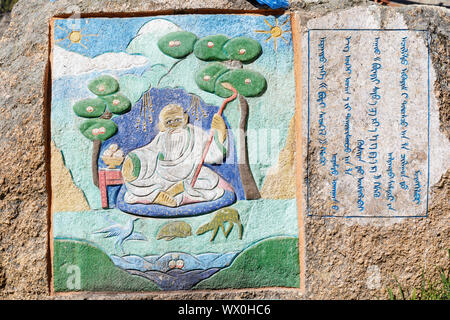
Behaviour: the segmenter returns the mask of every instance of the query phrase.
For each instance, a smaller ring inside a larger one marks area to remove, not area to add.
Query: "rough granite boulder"
[[[203,0],[105,1],[58,0],[54,1],[20,0],[13,10],[10,24],[0,40],[0,150],[2,164],[0,170],[0,298],[11,299],[262,299],[387,299],[386,287],[395,287],[395,276],[402,286],[420,287],[422,270],[438,279],[437,266],[449,269],[450,227],[450,172],[447,164],[439,163],[433,167],[433,182],[430,186],[430,203],[427,217],[412,219],[328,219],[306,216],[305,209],[299,216],[303,228],[300,232],[302,283],[300,290],[270,288],[266,289],[125,294],[87,293],[56,295],[52,294],[50,252],[49,245],[51,225],[49,203],[52,195],[49,186],[50,173],[49,106],[49,22],[52,17],[68,17],[72,14],[100,16],[131,16],[148,12],[217,12],[221,10],[257,10],[252,4],[243,0]],[[449,64],[450,10],[443,8],[426,6],[382,7],[367,1],[347,0],[309,1],[291,1],[289,12],[295,14],[299,32],[303,34],[311,26],[327,21],[331,24],[341,25],[357,17],[361,19],[370,16],[376,26],[387,28],[400,24],[409,29],[429,30],[432,74],[432,102],[437,125],[431,134],[446,137],[442,146],[434,146],[434,153],[447,152],[450,135],[450,102],[448,82]],[[304,200],[306,189],[304,183],[305,178],[306,148],[303,140],[303,150],[294,149],[291,135],[280,157],[279,175],[287,175],[297,167],[297,178],[304,186],[296,193]],[[263,192],[280,188],[276,179],[264,185]],[[295,137],[302,137],[302,123],[295,123]]]

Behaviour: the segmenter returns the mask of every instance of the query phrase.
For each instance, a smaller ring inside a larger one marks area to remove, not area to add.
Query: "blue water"
[[[190,289],[201,281],[210,277],[217,272],[230,265],[239,252],[231,252],[222,254],[214,253],[207,253],[196,255],[192,255],[185,253],[172,252],[159,256],[156,255],[143,257],[135,255],[131,255],[120,257],[112,254],[110,257],[114,264],[132,274],[143,277],[155,283],[161,290],[183,290]]]

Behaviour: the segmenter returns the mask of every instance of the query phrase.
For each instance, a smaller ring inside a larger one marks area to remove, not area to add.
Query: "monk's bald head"
[[[185,127],[188,122],[188,115],[184,113],[184,109],[180,105],[174,104],[169,104],[164,107],[161,111],[159,115],[159,124],[158,124],[160,132],[168,130],[171,132],[181,128]]]

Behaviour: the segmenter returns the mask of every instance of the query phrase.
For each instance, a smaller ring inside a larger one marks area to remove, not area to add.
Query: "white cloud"
[[[55,79],[69,75],[76,75],[94,71],[115,70],[122,70],[145,65],[150,61],[155,61],[159,64],[170,66],[177,60],[163,54],[157,46],[157,42],[161,37],[170,32],[183,30],[170,21],[162,19],[154,19],[143,25],[135,37],[130,43],[126,52],[112,53],[105,53],[94,58],[90,58],[77,53],[66,50],[56,45],[53,50],[52,77]]]
[[[160,36],[164,35],[171,32],[183,30],[173,23],[167,20],[161,19],[155,19],[148,22],[140,28],[140,29],[137,35],[138,36],[148,33],[157,34]]]
[[[170,21],[162,19],[154,19],[143,25],[134,39],[129,44],[126,51],[131,54],[142,54],[154,63],[162,64],[166,66],[170,66],[178,60],[161,53],[157,45],[158,40],[165,35],[171,32],[182,31],[182,29]]]
[[[68,51],[56,45],[53,50],[52,77],[54,79],[69,75],[76,75],[94,71],[115,70],[122,70],[142,66],[148,63],[148,59],[141,55],[131,55],[124,52],[114,53],[106,53],[93,58],[87,57],[74,52]]]

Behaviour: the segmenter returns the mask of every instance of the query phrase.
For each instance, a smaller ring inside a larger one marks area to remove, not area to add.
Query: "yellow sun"
[[[82,46],[87,49],[86,45],[82,43],[83,40],[87,41],[88,39],[85,37],[94,36],[98,36],[98,34],[83,34],[81,29],[76,31],[74,26],[72,29],[73,30],[69,30],[58,25],[57,24],[57,28],[66,32],[67,32],[67,36],[63,38],[59,39],[56,40],[56,44],[64,40],[68,39],[70,42],[68,46],[69,49],[73,44],[78,44]]]
[[[68,37],[71,42],[74,43],[80,43],[82,38],[82,35],[80,31],[72,31],[69,35]]]
[[[289,43],[289,41],[283,37],[284,32],[285,33],[290,32],[289,30],[284,30],[280,27],[282,27],[288,23],[289,17],[280,25],[278,25],[278,20],[279,19],[275,18],[275,24],[274,26],[272,25],[264,18],[265,23],[270,27],[270,30],[255,30],[256,33],[264,33],[269,35],[270,33],[270,36],[265,40],[266,42],[273,38],[274,42],[274,48],[276,52],[277,50],[277,39],[280,38],[286,42],[287,43]]]

